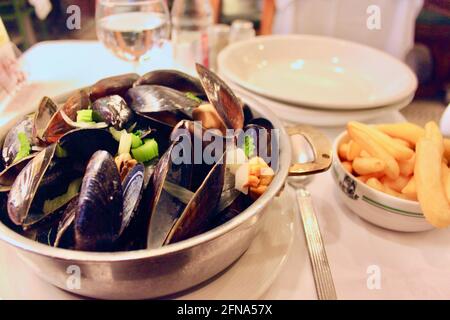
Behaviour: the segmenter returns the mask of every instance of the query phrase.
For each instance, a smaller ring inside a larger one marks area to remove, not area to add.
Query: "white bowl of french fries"
[[[433,122],[428,123],[424,128],[411,123],[368,125],[356,122],[349,122],[346,130],[335,140],[334,149],[333,177],[340,190],[339,194],[343,202],[354,212],[362,218],[378,226],[396,231],[415,232],[450,226],[450,171],[448,164],[450,157],[450,139],[444,139],[437,125]]]

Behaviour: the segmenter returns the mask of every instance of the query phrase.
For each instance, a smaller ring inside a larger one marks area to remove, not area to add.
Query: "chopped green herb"
[[[190,92],[188,92],[184,95],[186,95],[186,97],[199,103],[203,102],[202,101],[201,99],[197,97],[194,93]]]
[[[124,131],[126,134],[126,130],[120,130],[122,131],[117,130],[113,127],[110,127],[109,130],[111,134],[116,141],[120,142],[121,136]]]
[[[159,156],[158,145],[155,139],[144,139],[144,144],[137,148],[131,150],[131,151],[133,158],[142,163],[149,161]]]
[[[250,158],[252,156],[255,149],[254,139],[250,136],[245,136],[244,141],[244,152],[247,157],[248,158]]]
[[[28,139],[28,138],[24,132],[19,132],[18,135],[18,139],[20,144],[19,151],[16,156],[12,163],[14,163],[26,157],[30,154],[31,150],[31,145],[29,140]]]
[[[142,130],[137,130],[133,133],[137,136],[139,137],[143,137],[142,136],[144,133],[144,131]]]
[[[85,110],[81,110],[77,111],[77,118],[76,122],[85,122],[90,123],[94,122],[93,117],[93,110],[89,109],[83,109]]]

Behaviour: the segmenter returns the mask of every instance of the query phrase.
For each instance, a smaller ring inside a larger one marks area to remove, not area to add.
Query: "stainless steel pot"
[[[270,120],[279,131],[280,140],[279,171],[267,191],[245,211],[230,221],[210,231],[187,240],[157,249],[110,253],[82,252],[51,247],[31,240],[24,237],[0,223],[0,239],[16,249],[20,257],[39,277],[60,288],[80,295],[97,298],[116,299],[139,299],[161,297],[181,291],[196,285],[212,277],[226,268],[240,257],[248,248],[258,231],[267,205],[279,192],[283,187],[290,168],[291,156],[291,149],[288,135],[282,124],[272,112],[263,106],[254,104],[251,108],[254,112]],[[4,137],[6,133],[18,117],[34,110],[34,108],[11,117],[10,121],[0,129],[0,137]],[[58,101],[66,101],[67,95],[54,99]],[[81,281],[76,280],[79,273]]]

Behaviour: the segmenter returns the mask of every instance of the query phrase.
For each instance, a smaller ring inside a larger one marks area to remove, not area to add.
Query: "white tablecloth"
[[[372,225],[362,220],[346,208],[338,199],[330,173],[325,173],[315,177],[308,187],[312,193],[332,271],[338,296],[342,299],[397,299],[420,298],[450,299],[450,230],[437,230],[421,233],[402,233],[385,230]],[[39,44],[25,53],[24,59],[32,80],[38,83],[45,81],[52,83],[64,80],[53,94],[61,93],[83,85],[88,85],[105,76],[131,71],[129,65],[115,58],[96,42],[51,42]],[[263,297],[267,299],[316,299],[314,284],[300,221],[297,216],[295,240],[286,263],[275,281]],[[153,61],[149,61],[145,68],[151,69],[171,67],[170,54],[166,47]],[[380,289],[369,289],[367,282],[373,270],[379,270],[381,276]],[[340,129],[327,129],[328,136],[333,137]],[[394,114],[390,121],[402,116]],[[295,205],[294,199],[287,205]]]

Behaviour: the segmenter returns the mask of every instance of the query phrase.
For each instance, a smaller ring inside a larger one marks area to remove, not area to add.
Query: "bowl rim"
[[[288,135],[282,123],[272,111],[266,106],[261,103],[249,106],[254,110],[271,121],[276,129],[279,129],[279,169],[270,186],[263,195],[240,214],[220,226],[201,234],[179,242],[171,244],[155,249],[143,249],[130,251],[108,252],[97,252],[79,251],[52,247],[29,239],[12,230],[0,221],[0,240],[12,246],[28,252],[56,259],[69,261],[92,262],[116,262],[137,260],[176,254],[180,252],[214,240],[235,229],[264,209],[283,187],[287,177],[290,165],[291,155],[291,147],[289,141]],[[12,122],[19,117],[36,108],[27,108],[13,117]],[[68,93],[60,95],[54,99],[56,100],[77,90],[72,90]]]
[[[265,35],[256,37],[249,40],[241,41],[231,44],[219,53],[218,60],[218,68],[228,79],[254,92],[262,95],[266,97],[291,103],[292,104],[301,104],[316,108],[324,108],[324,103],[308,101],[292,100],[288,98],[284,98],[277,94],[269,96],[263,89],[245,82],[233,72],[231,72],[228,68],[224,68],[227,59],[231,58],[234,52],[244,47],[259,44],[259,45],[273,41],[286,41],[290,42],[294,41],[309,40],[320,42],[328,42],[336,45],[350,47],[359,50],[365,50],[374,54],[378,55],[387,61],[397,64],[403,69],[408,79],[408,83],[402,91],[392,98],[387,97],[380,99],[375,103],[345,103],[346,108],[342,108],[343,104],[337,104],[332,107],[328,106],[327,109],[348,110],[360,109],[362,107],[369,109],[385,106],[385,105],[397,103],[407,98],[410,94],[416,92],[418,85],[418,80],[416,75],[406,63],[379,49],[363,44],[347,40],[330,37],[326,36],[309,34],[288,34],[284,35]]]
[[[399,198],[389,194],[380,191],[373,188],[362,182],[353,175],[353,173],[348,172],[343,166],[340,158],[338,152],[338,148],[342,140],[348,136],[347,130],[342,131],[335,139],[333,145],[333,155],[336,163],[338,163],[340,168],[344,172],[354,180],[358,185],[371,191],[369,192],[374,192],[377,196],[384,197],[388,200],[393,202],[397,202],[401,205],[418,205],[420,208],[420,204],[418,201],[410,200]]]

